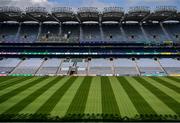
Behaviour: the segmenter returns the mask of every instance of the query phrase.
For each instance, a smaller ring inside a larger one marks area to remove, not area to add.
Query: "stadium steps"
[[[73,64],[69,69],[68,73],[66,74],[71,75],[71,71],[75,68],[76,70],[77,66],[77,61],[74,61]],[[77,69],[76,72],[77,74]],[[72,61],[71,60],[71,62],[72,62]]]
[[[160,26],[163,32],[169,41],[172,41],[172,39],[171,39],[169,34],[165,28],[164,27],[162,23],[160,23]]]
[[[122,26],[123,25],[119,25],[121,34],[122,34],[125,41],[129,40],[127,39],[127,35],[124,30]]]
[[[139,68],[137,64],[137,60],[135,58],[135,61],[133,61],[135,64],[136,69],[139,75],[141,75],[140,69]]]
[[[59,61],[59,66],[56,72],[56,74],[57,76],[59,71],[60,71],[62,63],[63,63],[63,59],[61,59],[60,63]]]
[[[47,60],[43,60],[41,64],[38,68],[34,74],[35,76],[37,74],[40,69],[41,69],[43,65],[46,61]]]
[[[157,59],[157,63],[158,63],[162,71],[166,73],[168,75],[167,71],[164,69],[159,60],[160,59]]]
[[[19,23],[18,29],[16,34],[15,41],[18,41],[18,39],[20,35],[22,24],[23,23]]]
[[[71,69],[71,67],[73,66],[69,67],[69,69],[67,73],[67,75],[70,75],[72,67]]]
[[[88,74],[88,63],[87,61],[86,68],[86,77]]]
[[[89,74],[90,67],[89,64],[89,60],[87,63],[87,77]]]
[[[24,60],[22,60],[15,66],[17,67],[14,67],[10,74],[13,74],[15,72],[16,68],[18,68],[20,65]]]
[[[145,30],[142,25],[141,23],[140,28],[142,33],[147,43],[148,42],[149,42],[148,36]]]
[[[113,77],[115,74],[115,69],[114,64],[114,60],[110,61],[112,62],[112,67]]]
[[[38,31],[37,40],[39,41],[42,30],[42,23],[40,23]]]
[[[113,74],[114,76],[114,66],[113,62],[109,60],[109,61],[111,65],[112,76]]]

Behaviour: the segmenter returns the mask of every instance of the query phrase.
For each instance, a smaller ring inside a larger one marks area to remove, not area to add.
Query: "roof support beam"
[[[39,22],[41,21],[35,18],[31,15],[27,13],[26,14],[27,16],[35,21]]]
[[[147,19],[153,14],[148,14],[148,15],[144,17],[141,21],[142,22],[147,20],[145,19]]]
[[[52,17],[54,19],[59,23],[60,23],[60,21],[56,16],[52,14],[48,14],[48,16]]]
[[[75,14],[75,18],[77,19],[80,24],[81,22],[81,21],[78,16],[79,15]]]

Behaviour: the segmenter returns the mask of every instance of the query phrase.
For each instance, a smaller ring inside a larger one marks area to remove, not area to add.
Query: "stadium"
[[[145,6],[137,6],[126,8],[116,6],[112,7],[104,7],[102,10],[97,7],[80,7],[76,9],[69,7],[53,7],[50,11],[47,7],[34,6],[30,6],[25,9],[14,6],[0,6],[0,93],[0,121],[180,121],[180,22],[180,12],[176,6],[157,6],[153,11],[151,7]]]

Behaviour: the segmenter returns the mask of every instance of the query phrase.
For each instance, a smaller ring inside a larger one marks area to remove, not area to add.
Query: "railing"
[[[41,13],[46,13],[47,11],[45,7],[30,7],[26,8],[26,10],[27,13],[32,13],[36,12]]]
[[[0,7],[0,12],[2,12],[7,13],[5,12],[9,13],[13,12],[13,13],[17,12],[21,12],[21,9],[20,8],[11,6],[12,7],[6,6],[4,7]]]
[[[150,8],[146,6],[137,6],[135,7],[130,7],[128,12],[131,13],[139,12],[143,12],[150,13]]]
[[[59,13],[57,12],[64,13],[73,13],[72,8],[68,7],[56,7],[52,9],[52,13]]]
[[[83,8],[78,8],[78,11],[79,13],[84,12],[92,12],[99,13],[98,8],[94,7],[81,7]]]
[[[124,12],[122,7],[105,7],[103,13],[116,12],[124,13],[122,12]]]
[[[155,12],[177,12],[177,7],[175,6],[157,6],[155,10]]]

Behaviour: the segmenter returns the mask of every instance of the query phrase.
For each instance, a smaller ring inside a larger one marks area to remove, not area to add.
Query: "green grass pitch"
[[[180,77],[71,77],[67,77],[0,77],[0,114],[51,114],[51,116],[57,116],[61,117],[66,116],[69,114],[109,114],[118,115],[122,117],[128,116],[129,117],[134,117],[141,114],[166,115],[175,115],[180,116]]]

